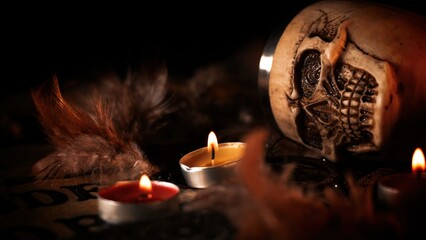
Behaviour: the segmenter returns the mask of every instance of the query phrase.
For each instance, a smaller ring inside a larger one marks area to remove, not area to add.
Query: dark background
[[[76,76],[101,69],[122,69],[151,61],[165,60],[171,75],[190,76],[193,71],[205,64],[226,59],[243,44],[255,38],[265,40],[283,17],[288,18],[301,8],[302,3],[281,3],[281,6],[245,3],[236,7],[212,2],[191,5],[187,4],[183,5],[161,3],[146,5],[142,3],[124,4],[77,5],[47,6],[41,9],[28,6],[11,9],[10,17],[2,22],[3,40],[2,48],[3,76],[2,83],[10,85],[8,89],[2,88],[2,92],[7,95],[26,88],[34,87],[42,81],[50,79],[54,73],[60,78],[65,76]]]
[[[174,3],[158,2],[154,4],[142,2],[138,3],[121,3],[78,4],[70,2],[53,4],[27,3],[16,6],[3,7],[1,26],[1,94],[3,99],[10,95],[36,87],[42,81],[50,80],[53,74],[57,74],[59,78],[77,76],[102,69],[113,69],[118,71],[154,60],[161,60],[166,62],[171,75],[182,77],[189,77],[194,70],[205,64],[225,59],[244,44],[255,39],[265,41],[276,28],[284,26],[301,9],[314,1],[294,1],[277,2],[269,1],[259,1],[240,3],[222,3],[213,1],[193,3]],[[379,1],[421,13],[425,12],[420,5],[423,1]]]

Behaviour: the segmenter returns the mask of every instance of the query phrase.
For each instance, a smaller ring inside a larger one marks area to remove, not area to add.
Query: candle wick
[[[148,199],[152,198],[152,194],[148,193],[143,193],[138,196],[143,199]]]
[[[212,148],[212,152],[211,159],[214,160],[215,158],[215,150],[213,145]]]
[[[422,173],[422,169],[418,168],[416,170],[416,178],[419,179],[421,178]]]

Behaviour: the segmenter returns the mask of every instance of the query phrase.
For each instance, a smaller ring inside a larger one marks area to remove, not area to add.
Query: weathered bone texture
[[[357,1],[321,1],[309,6],[296,15],[283,32],[276,46],[269,74],[269,98],[274,118],[283,134],[292,139],[321,154],[332,161],[337,161],[342,154],[348,152],[353,154],[377,152],[391,139],[396,124],[406,118],[413,118],[416,112],[422,111],[426,102],[426,19],[422,16],[387,6]]]

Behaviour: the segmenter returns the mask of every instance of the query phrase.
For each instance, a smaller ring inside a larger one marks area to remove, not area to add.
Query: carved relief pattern
[[[329,146],[344,147],[360,145],[372,145],[374,121],[373,123],[374,106],[378,92],[377,91],[378,84],[376,80],[369,72],[342,62],[340,58],[341,54],[351,54],[344,51],[346,50],[337,50],[331,54],[337,54],[336,60],[332,60],[316,49],[299,49],[300,53],[297,61],[295,65],[294,76],[294,86],[298,94],[298,99],[291,99],[291,102],[296,102],[300,109],[299,114],[296,118],[297,129],[300,137],[304,143],[321,151],[325,145]],[[331,51],[334,46],[330,46],[336,41],[345,41],[337,44],[345,45],[349,43],[345,36],[339,39],[339,33],[332,42],[326,44],[328,49],[324,50],[323,52]],[[319,37],[317,35],[310,34],[309,38]]]

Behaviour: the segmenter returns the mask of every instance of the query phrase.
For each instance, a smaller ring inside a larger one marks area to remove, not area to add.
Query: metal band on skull
[[[340,153],[346,151],[354,153],[377,151],[391,138],[394,125],[404,117],[408,117],[424,105],[426,97],[426,51],[426,20],[422,17],[401,10],[383,6],[363,3],[339,1],[322,1],[309,6],[302,11],[289,23],[279,39],[272,55],[263,55],[261,61],[261,69],[268,71],[268,86],[270,105],[275,120],[283,134],[310,149],[333,161],[338,160]],[[265,67],[263,62],[272,59],[270,67]]]

